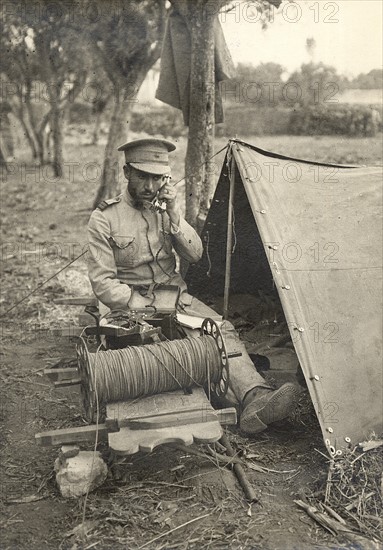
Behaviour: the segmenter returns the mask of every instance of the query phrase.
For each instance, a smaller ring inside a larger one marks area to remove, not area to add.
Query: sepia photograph
[[[383,543],[382,223],[383,109],[383,3],[373,0],[0,0],[0,318],[0,550],[379,550]]]

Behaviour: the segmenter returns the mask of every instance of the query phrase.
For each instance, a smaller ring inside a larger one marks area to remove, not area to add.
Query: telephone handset
[[[166,211],[166,201],[163,199],[158,199],[158,197],[160,193],[164,186],[171,182],[171,178],[170,174],[166,174],[162,176],[162,184],[160,188],[157,192],[155,197],[154,198],[151,202],[152,208],[157,211],[162,212]]]

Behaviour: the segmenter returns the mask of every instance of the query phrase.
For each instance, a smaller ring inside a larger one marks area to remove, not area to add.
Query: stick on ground
[[[247,500],[250,502],[256,502],[259,500],[256,494],[254,489],[249,481],[241,464],[235,463],[233,465],[233,470],[243,490]],[[226,448],[227,454],[231,457],[235,457],[235,452],[230,443],[228,438],[225,434],[220,438],[220,443]]]

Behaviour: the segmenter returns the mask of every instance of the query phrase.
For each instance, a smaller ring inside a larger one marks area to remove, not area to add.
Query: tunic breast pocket
[[[130,267],[135,267],[138,263],[138,255],[139,249],[138,245],[135,241],[135,237],[129,236],[116,236],[108,238],[112,248],[117,266]]]

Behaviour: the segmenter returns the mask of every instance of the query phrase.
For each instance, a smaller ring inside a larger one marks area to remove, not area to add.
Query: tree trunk
[[[17,101],[11,103],[12,112],[19,121],[32,153],[32,157],[35,162],[37,160],[41,163],[42,154],[37,127],[34,125],[35,121],[32,112],[32,107],[30,98],[27,94],[24,98],[23,94],[18,94]]]
[[[123,95],[117,91],[115,95],[115,101],[107,141],[101,178],[101,183],[92,208],[96,208],[100,201],[114,196],[119,193],[120,188],[119,181],[121,178],[119,167],[119,155],[117,148],[126,138],[132,104],[130,101],[124,101]]]
[[[189,9],[192,13],[189,25],[189,30],[191,38],[191,80],[190,101],[189,134],[187,151],[185,163],[186,181],[186,219],[193,227],[198,228],[198,216],[201,210],[202,217],[206,213],[210,205],[213,189],[213,172],[207,161],[213,154],[214,121],[215,99],[214,48],[213,16],[197,2],[189,4]]]
[[[53,172],[56,177],[61,177],[63,169],[63,113],[59,106],[58,101],[54,101],[51,105],[51,116],[50,118],[52,134],[53,144]]]
[[[33,144],[32,148],[33,152],[33,157],[38,160],[39,164],[42,165],[45,163],[45,153],[43,137],[43,130],[45,125],[41,124],[39,127],[33,108],[31,97],[31,89],[32,83],[29,81],[27,84],[27,91],[24,98],[21,98],[21,101],[25,104],[26,110],[28,117],[30,139]],[[27,126],[26,121],[24,124],[26,128]]]
[[[102,117],[108,104],[110,98],[110,94],[107,94],[105,98],[99,99],[94,102],[92,111],[95,116],[95,121],[93,130],[92,134],[92,138],[91,145],[98,145],[99,135],[99,129],[100,131]]]
[[[14,110],[13,112],[17,117],[24,131],[24,134],[26,138],[31,149],[32,155],[33,160],[36,160],[38,157],[38,152],[35,141],[32,137],[31,133],[24,119],[24,116],[20,108],[20,110],[18,110],[17,116]]]
[[[117,150],[118,145],[122,144],[127,137],[130,119],[134,100],[152,63],[147,62],[147,66],[143,65],[138,69],[131,68],[130,76],[129,80],[123,80],[119,82],[115,82],[114,105],[107,141],[100,185],[93,206],[94,209],[101,201],[114,196],[120,192],[120,182],[122,178],[122,173],[119,168],[119,161],[122,155]],[[134,92],[132,96],[132,89]]]
[[[99,132],[101,123],[101,119],[103,112],[104,111],[98,111],[95,115],[95,124],[93,129],[92,136],[91,145],[96,145],[98,144],[99,136]]]
[[[6,173],[8,170],[6,157],[5,148],[2,139],[1,135],[0,138],[0,169],[1,167],[0,173],[3,178],[4,173],[4,169]]]

